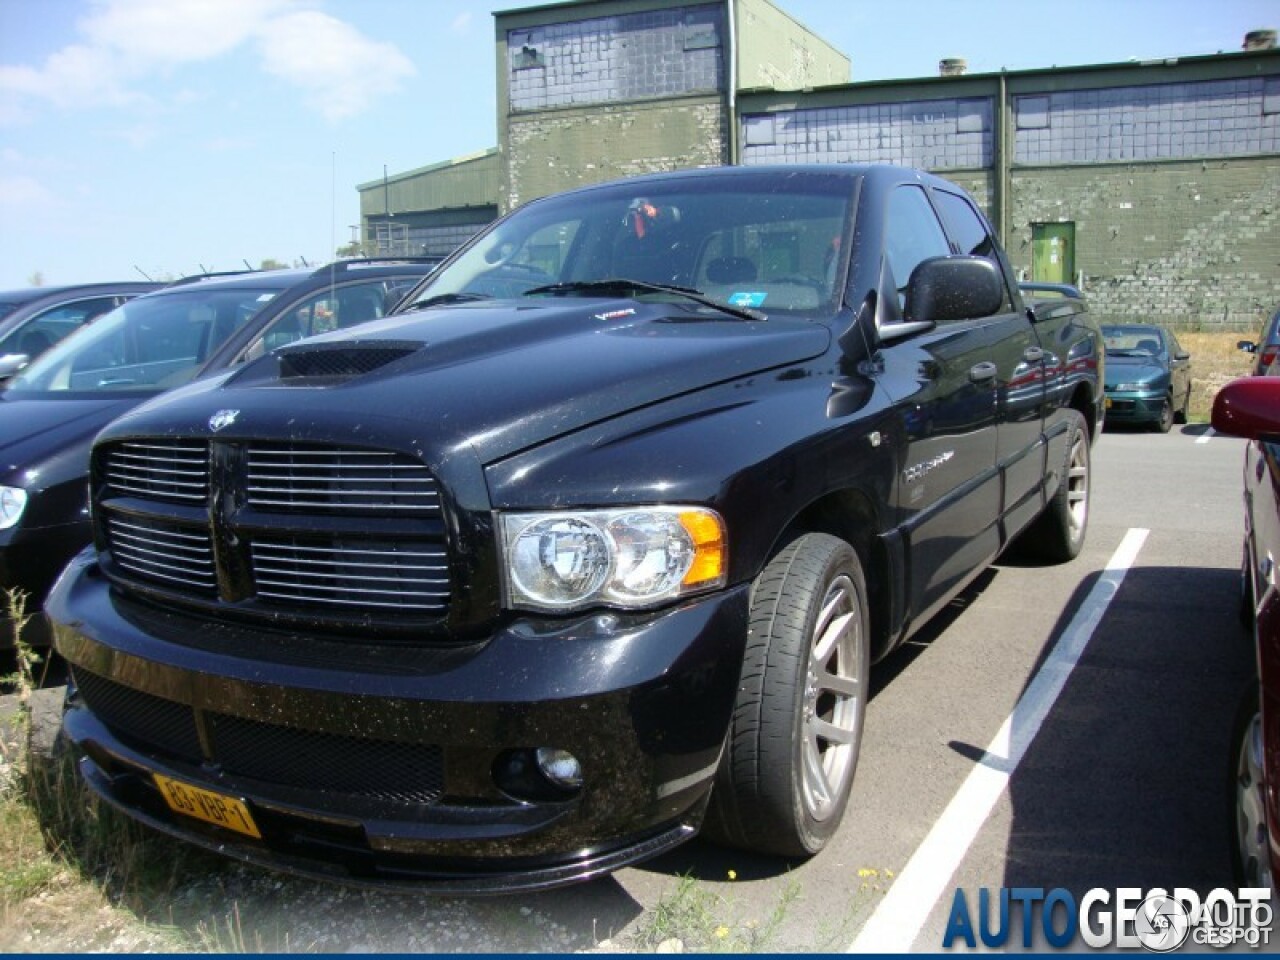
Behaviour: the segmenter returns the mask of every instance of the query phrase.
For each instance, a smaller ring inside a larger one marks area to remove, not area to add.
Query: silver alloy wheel
[[[1070,528],[1070,539],[1074,541],[1081,537],[1088,518],[1089,484],[1089,460],[1088,437],[1087,432],[1081,431],[1075,436],[1071,450],[1068,468],[1067,487],[1067,505]]]
[[[860,672],[861,647],[864,642],[854,585],[847,575],[839,575],[829,584],[812,634],[803,701],[802,788],[806,809],[815,820],[822,821],[829,817],[846,791],[855,766],[862,700],[866,679]]]
[[[1236,796],[1236,828],[1240,854],[1240,861],[1247,885],[1272,888],[1272,880],[1266,814],[1265,785],[1263,779],[1263,750],[1260,710],[1253,715],[1240,742],[1237,761]]]

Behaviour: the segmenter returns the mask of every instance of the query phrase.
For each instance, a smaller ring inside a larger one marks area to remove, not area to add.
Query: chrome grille
[[[109,513],[105,518],[105,527],[111,558],[120,567],[145,579],[192,587],[206,595],[217,593],[217,583],[210,535],[206,529],[184,527],[156,519]]]
[[[352,608],[376,607],[435,613],[445,610],[449,595],[447,563],[442,546],[416,541],[402,543],[365,540],[355,538],[326,540],[287,538],[259,538],[252,544],[253,568],[257,596],[283,602]]]
[[[435,482],[424,465],[408,456],[392,452],[295,446],[255,447],[248,451],[248,503],[253,506],[275,510],[328,510],[428,515],[438,514],[440,509],[439,493]]]
[[[111,446],[106,454],[105,477],[110,491],[115,494],[181,502],[204,502],[208,499],[209,457],[207,445],[201,441],[155,439],[144,441],[128,441]]]

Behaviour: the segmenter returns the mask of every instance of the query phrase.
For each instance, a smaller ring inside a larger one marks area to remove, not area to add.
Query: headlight
[[[28,497],[26,489],[16,487],[0,486],[0,530],[7,529],[16,525],[19,521],[24,511]]]
[[[716,512],[702,508],[657,506],[624,509],[505,515],[501,517],[506,592],[511,606],[522,609],[564,611],[596,604],[637,608],[724,586],[727,573],[727,553],[723,522]]]

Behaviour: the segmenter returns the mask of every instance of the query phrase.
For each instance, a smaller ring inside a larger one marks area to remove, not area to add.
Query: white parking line
[[[1148,536],[1147,529],[1130,528],[1100,577],[986,751],[893,884],[851,946],[848,952],[899,953],[909,950],[1035,738]]]
[[[1206,432],[1199,437],[1195,442],[1198,444],[1207,444],[1212,437],[1217,434],[1211,426],[1207,428]]]

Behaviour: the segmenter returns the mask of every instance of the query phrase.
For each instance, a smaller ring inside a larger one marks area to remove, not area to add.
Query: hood
[[[1135,383],[1144,383],[1154,381],[1167,375],[1167,368],[1158,360],[1153,358],[1110,355],[1106,356],[1105,385],[1110,387],[1122,382]]]
[[[487,301],[394,316],[360,326],[357,334],[331,334],[292,345],[227,378],[197,383],[150,403],[113,427],[112,434],[210,435],[212,414],[235,410],[235,417],[219,426],[218,437],[360,442],[406,449],[437,463],[467,451],[487,464],[544,441],[620,414],[718,383],[809,360],[828,350],[832,336],[825,325],[799,320],[745,321],[701,307],[610,298],[562,298],[512,301]]]
[[[0,482],[13,479],[47,464],[52,460],[72,457],[78,461],[80,473],[88,473],[88,451],[93,437],[112,419],[141,402],[139,396],[123,397],[117,394],[106,397],[81,398],[61,397],[55,394],[28,394],[7,392],[0,395]]]

